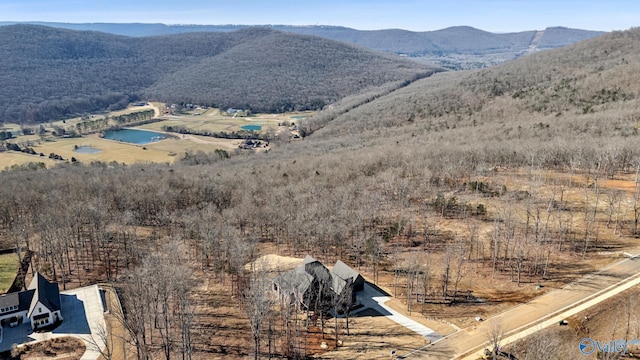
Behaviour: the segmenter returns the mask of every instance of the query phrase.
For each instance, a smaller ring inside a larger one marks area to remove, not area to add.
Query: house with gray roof
[[[32,329],[37,330],[63,320],[61,313],[60,296],[58,284],[54,282],[50,282],[39,273],[37,272],[34,276],[27,290],[24,291],[11,293],[0,296],[0,326],[16,326],[24,322],[30,321]]]
[[[335,306],[336,302],[345,303],[340,306],[350,307],[357,303],[356,292],[364,290],[364,279],[358,272],[339,260],[331,271],[319,261],[307,255],[300,266],[277,277],[273,280],[274,288],[281,296],[289,296],[292,301],[298,301],[306,310],[317,311],[321,307]]]
[[[349,287],[354,303],[356,299],[356,293],[364,290],[364,278],[355,270],[340,260],[337,261],[332,270],[332,273],[337,277],[341,279],[346,282],[351,282]]]

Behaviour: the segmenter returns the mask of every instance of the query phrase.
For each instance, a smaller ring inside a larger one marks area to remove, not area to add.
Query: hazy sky
[[[471,0],[422,0],[225,0],[0,0],[0,21],[101,22],[133,22],[179,24],[274,24],[297,25],[328,25],[345,26],[363,30],[397,28],[419,31],[435,30],[451,26],[466,25],[493,32],[506,32],[541,29],[551,26],[562,26],[593,30],[621,30],[640,25],[640,0]]]

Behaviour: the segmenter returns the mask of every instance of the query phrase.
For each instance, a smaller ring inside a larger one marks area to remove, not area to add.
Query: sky
[[[510,32],[530,30],[540,30],[553,26],[605,31],[623,30],[640,25],[640,0],[460,0],[321,0],[100,0],[0,0],[0,21],[40,21],[82,23],[93,22],[189,24],[223,25],[228,24],[259,25],[323,25],[344,26],[362,30],[398,28],[415,31],[431,31],[453,26],[469,26],[492,32]]]

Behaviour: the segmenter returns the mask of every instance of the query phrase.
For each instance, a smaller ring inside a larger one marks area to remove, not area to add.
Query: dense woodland
[[[337,26],[316,25],[309,26],[264,25],[270,29],[292,33],[316,36],[366,47],[375,50],[415,56],[446,54],[477,54],[501,52],[508,52],[514,54],[521,53],[526,50],[535,34],[535,30],[513,33],[492,33],[465,26],[452,27],[434,31],[418,32],[396,29],[366,31]],[[153,24],[122,24],[108,23],[90,24],[54,23],[33,23],[47,26],[80,30],[88,30],[136,37],[166,35],[193,32],[229,32],[247,28],[247,25],[175,25]],[[538,45],[540,49],[546,49],[564,46],[583,40],[602,35],[602,32],[556,27],[551,27],[546,29]]]
[[[142,96],[148,100],[176,103],[194,103],[222,108],[234,107],[259,112],[278,112],[296,110],[319,109],[348,95],[395,80],[411,80],[429,75],[438,68],[324,39],[287,33],[261,28],[249,28],[233,32],[196,33],[140,38],[133,38],[88,31],[84,32],[30,25],[0,26],[0,56],[4,59],[0,68],[0,122],[40,123],[87,112],[119,109]]]
[[[266,247],[283,254],[300,256],[309,253],[321,259],[344,259],[377,279],[377,273],[395,274],[395,283],[387,284],[405,293],[407,308],[434,301],[455,305],[472,288],[464,282],[472,272],[491,274],[498,281],[515,284],[561,278],[560,265],[571,263],[574,269],[583,270],[579,261],[613,245],[603,240],[605,234],[628,239],[639,236],[640,191],[607,189],[604,180],[632,176],[640,167],[637,127],[640,66],[640,29],[610,34],[565,48],[536,54],[500,66],[479,71],[436,74],[404,86],[392,83],[340,100],[303,125],[309,135],[303,141],[278,143],[270,152],[251,155],[190,154],[174,165],[64,164],[48,170],[6,171],[0,174],[0,235],[19,246],[35,251],[34,266],[60,282],[79,281],[88,272],[118,285],[128,315],[125,323],[139,358],[170,358],[178,354],[201,359],[224,351],[212,344],[226,341],[201,335],[219,324],[205,323],[188,285],[197,280],[190,269],[207,269],[218,281],[233,283],[229,295],[238,294],[252,338],[277,343],[274,352],[294,359],[307,356],[300,348],[300,328],[289,332],[290,310],[284,303],[282,312],[261,313],[265,299],[256,295],[260,282],[244,270],[244,264],[258,257]],[[235,348],[229,356],[244,357],[254,350]],[[446,230],[436,224],[456,220],[456,231]],[[274,334],[264,326],[275,320],[283,330]]]

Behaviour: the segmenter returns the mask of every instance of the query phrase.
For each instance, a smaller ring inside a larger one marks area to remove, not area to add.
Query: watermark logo
[[[585,355],[589,355],[596,351],[596,346],[595,341],[589,338],[585,338],[580,341],[579,345],[579,349],[581,353]]]
[[[590,338],[583,338],[579,343],[579,349],[581,353],[585,355],[589,355],[595,352],[606,353],[618,353],[622,355],[626,354],[628,349],[630,345],[640,345],[640,340],[619,340],[604,342],[606,341],[597,341]]]

